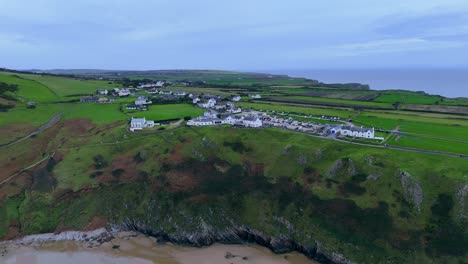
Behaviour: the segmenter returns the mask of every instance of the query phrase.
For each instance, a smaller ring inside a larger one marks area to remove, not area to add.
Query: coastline
[[[50,233],[46,234],[30,235],[19,239],[0,242],[0,259],[10,263],[44,263],[51,260],[67,259],[72,257],[77,263],[85,260],[89,263],[108,263],[107,261],[114,263],[139,263],[143,264],[150,263],[178,264],[193,263],[226,263],[241,264],[245,263],[260,264],[270,263],[275,264],[285,264],[316,263],[300,253],[295,252],[280,254],[275,254],[267,248],[252,244],[215,244],[205,247],[189,247],[177,245],[170,243],[162,243],[156,238],[134,231],[110,231],[103,228],[86,232],[76,231],[68,231],[57,234]]]

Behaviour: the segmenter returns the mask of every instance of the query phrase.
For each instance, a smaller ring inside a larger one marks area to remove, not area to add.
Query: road
[[[316,135],[311,134],[299,131],[296,131],[285,129],[286,130],[302,134],[313,137],[329,140],[336,141],[344,143],[357,145],[370,147],[382,149],[392,149],[410,152],[414,152],[421,153],[436,155],[454,157],[463,158],[468,159],[468,155],[454,153],[438,151],[428,150],[413,148],[396,146],[384,145],[367,144],[365,143],[353,142],[346,140],[335,138]]]
[[[60,112],[56,114],[48,121],[48,122],[37,129],[33,132],[26,136],[6,144],[2,146],[0,146],[0,150],[8,147],[15,144],[34,136],[49,128],[55,124],[59,121],[61,116],[63,113],[64,112]]]

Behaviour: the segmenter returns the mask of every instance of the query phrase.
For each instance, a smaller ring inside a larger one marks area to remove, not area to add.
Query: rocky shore
[[[320,263],[329,264],[350,264],[354,263],[347,259],[342,255],[338,253],[330,253],[323,251],[321,245],[318,241],[313,245],[304,245],[296,242],[285,237],[273,237],[265,234],[259,231],[245,226],[233,228],[229,228],[222,231],[207,230],[203,233],[199,232],[193,233],[180,232],[170,233],[156,230],[135,224],[129,221],[124,224],[113,229],[136,231],[151,237],[155,237],[160,242],[169,242],[180,245],[199,247],[209,246],[215,243],[228,244],[237,244],[254,243],[268,248],[273,252],[277,254],[287,253],[295,251],[303,254],[309,258]]]
[[[38,246],[48,242],[69,241],[73,241],[83,243],[90,248],[97,247],[117,237],[121,237],[125,236],[129,237],[134,236],[138,233],[153,237],[160,243],[168,242],[183,246],[200,247],[209,246],[215,243],[228,244],[239,244],[254,243],[268,248],[273,252],[277,254],[287,253],[295,251],[303,254],[309,258],[320,263],[331,264],[349,264],[353,263],[341,255],[336,253],[326,253],[321,250],[320,243],[310,246],[302,245],[286,238],[268,236],[256,230],[246,227],[242,227],[226,230],[222,232],[188,233],[179,232],[175,233],[168,233],[127,223],[120,225],[112,225],[109,229],[101,228],[91,231],[69,231],[58,233],[47,233],[43,234],[29,235],[19,239],[0,242],[0,256],[5,256],[10,250],[20,246]]]

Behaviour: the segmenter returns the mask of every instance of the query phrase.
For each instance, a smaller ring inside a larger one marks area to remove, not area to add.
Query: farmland
[[[363,106],[383,108],[392,108],[392,105],[388,103],[384,103],[364,101],[349,100],[329,98],[318,97],[304,96],[286,96],[288,97],[276,96],[278,97],[273,97],[267,98],[276,101],[281,101],[295,103],[293,102],[306,103],[311,102],[311,103],[315,102],[319,103],[323,102],[324,103],[331,103],[339,105],[357,106],[355,107]]]
[[[151,108],[147,111],[142,111],[132,112],[128,111],[128,116],[139,117],[144,117],[150,120],[160,121],[161,120],[180,119],[186,117],[186,116],[195,117],[203,114],[203,110],[199,108],[196,108],[189,104],[169,104],[167,105],[154,105],[149,107]]]
[[[468,154],[468,115],[436,112],[398,110],[390,107],[402,92],[387,91],[378,98],[375,91],[335,90],[342,95],[354,93],[352,97],[321,97],[312,87],[300,87],[308,81],[276,77],[267,82],[264,75],[245,76],[239,73],[214,72],[183,73],[194,81],[205,81],[208,76],[214,76],[209,82],[231,87],[175,86],[157,89],[224,95],[243,94],[242,102],[234,103],[245,110],[273,111],[294,118],[298,115],[337,116],[344,120],[351,119],[355,125],[387,130],[398,129],[398,133],[379,131],[377,136],[388,137],[387,141],[363,145],[276,128],[190,127],[179,125],[173,129],[155,129],[147,133],[132,133],[127,128],[131,117],[143,117],[155,121],[179,119],[178,124],[183,124],[183,117],[201,115],[205,110],[177,100],[172,103],[150,104],[147,111],[126,110],[126,105],[133,103],[138,95],[151,95],[141,90],[130,96],[106,103],[85,103],[69,101],[81,94],[92,94],[97,90],[121,85],[118,80],[86,80],[59,76],[1,73],[0,82],[18,85],[18,90],[8,95],[19,99],[3,98],[1,102],[14,103],[13,107],[0,112],[1,145],[27,134],[47,122],[57,113],[63,113],[56,124],[36,135],[0,149],[0,239],[13,239],[28,234],[88,229],[93,219],[102,219],[102,225],[132,223],[139,227],[185,239],[187,234],[202,234],[207,227],[216,236],[244,226],[272,237],[283,237],[302,245],[314,245],[318,240],[322,251],[328,254],[336,252],[357,263],[435,263],[439,262],[462,263],[467,253],[466,197],[461,195],[466,187],[468,166],[466,158],[422,153],[426,150]],[[252,93],[314,102],[346,104],[351,107],[315,105],[308,103],[277,102],[251,99],[245,95]],[[387,148],[383,145],[417,148],[420,153]],[[424,96],[412,98],[411,104],[429,104],[429,99]],[[355,108],[353,104],[365,106],[385,106],[389,109]],[[35,108],[28,109],[26,102],[36,100]],[[318,122],[337,124],[326,120],[314,120]],[[173,81],[180,78],[169,73]]]
[[[29,75],[19,74],[20,77],[37,82],[47,87],[64,100],[68,97],[75,95],[80,95],[93,94],[99,89],[108,89],[113,88],[118,86],[111,82],[95,80],[84,80],[61,77],[54,76],[40,75]]]

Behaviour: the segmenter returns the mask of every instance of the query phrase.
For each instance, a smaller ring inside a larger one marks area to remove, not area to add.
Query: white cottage
[[[338,133],[345,136],[357,137],[364,138],[373,138],[375,137],[375,133],[374,128],[368,128],[352,126],[336,126],[332,128],[331,127],[330,132],[333,134],[338,134]]]
[[[154,127],[155,123],[156,122],[149,120],[144,119],[146,118],[133,118],[133,116],[130,122],[130,131],[140,130],[146,128],[150,127]]]
[[[247,127],[261,127],[262,125],[262,120],[257,116],[246,116],[242,121],[243,125]]]

